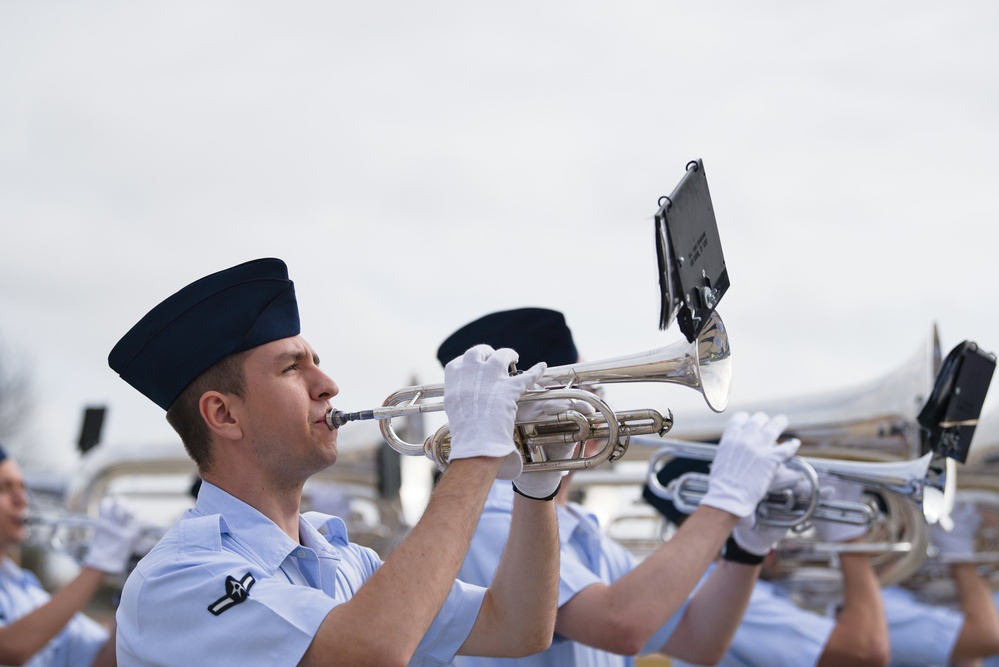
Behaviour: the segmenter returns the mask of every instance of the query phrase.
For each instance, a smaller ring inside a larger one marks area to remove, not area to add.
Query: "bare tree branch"
[[[0,441],[8,442],[16,437],[27,425],[32,407],[31,388],[31,376],[27,365],[8,350],[0,346]]]

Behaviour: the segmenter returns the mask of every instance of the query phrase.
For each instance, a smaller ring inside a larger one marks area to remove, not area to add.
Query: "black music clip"
[[[689,162],[684,177],[669,196],[660,198],[660,207],[655,216],[656,238],[661,304],[659,328],[665,331],[676,319],[688,342],[694,342],[730,285],[702,160]]]
[[[951,458],[962,463],[966,461],[973,436],[996,365],[996,355],[982,351],[974,342],[964,341],[953,349],[944,360],[938,373],[931,393],[917,418],[923,433],[923,453],[933,451],[938,457]]]

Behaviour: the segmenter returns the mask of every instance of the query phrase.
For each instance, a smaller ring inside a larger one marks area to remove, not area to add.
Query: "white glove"
[[[759,522],[755,509],[752,514],[742,519],[733,531],[732,535],[738,545],[745,550],[759,556],[764,556],[776,547],[777,543],[786,536],[791,527],[783,526],[772,526]],[[801,473],[790,468],[783,463],[779,463],[774,473],[773,477],[765,493],[776,492],[790,487],[797,493],[802,493],[805,481]]]
[[[511,453],[518,457],[513,441],[514,425],[518,407],[517,401],[527,388],[536,384],[547,367],[543,362],[518,375],[510,375],[510,366],[518,360],[517,352],[507,348],[496,350],[485,344],[470,348],[464,355],[449,362],[445,368],[444,405],[451,435],[450,460],[483,456],[508,459],[503,464],[509,466]]]
[[[841,543],[864,536],[869,528],[865,525],[858,525],[819,519],[813,522],[816,531],[820,539],[826,542]],[[834,478],[822,478],[820,485],[820,497],[826,500],[830,499],[860,503],[865,488],[860,484]]]
[[[789,531],[789,527],[770,526],[756,522],[754,516],[743,518],[733,531],[732,536],[740,547],[744,550],[759,556],[766,556]]]
[[[573,409],[587,417],[596,411],[590,404],[583,401],[571,399],[551,399],[549,400],[524,402],[517,414],[517,422],[532,422],[543,416],[550,417]],[[529,497],[537,499],[546,499],[556,492],[566,471],[551,470],[553,471],[534,471],[524,472],[512,482],[519,492]],[[572,457],[578,443],[572,442],[563,444],[545,445],[544,449],[548,460],[564,460]]]
[[[743,411],[734,415],[725,427],[715,456],[710,468],[708,490],[700,504],[712,506],[742,518],[754,515],[757,506],[768,491],[780,464],[791,458],[800,446],[800,440],[792,439],[778,445],[777,439],[788,423],[786,416],[778,415],[772,419],[762,412],[757,412],[751,418]]]
[[[94,535],[88,546],[82,565],[110,574],[120,574],[124,572],[133,554],[133,547],[139,535],[140,527],[133,519],[131,514],[124,504],[112,497],[107,497],[101,500],[98,518],[96,522]]]
[[[952,513],[954,524],[951,531],[945,531],[938,523],[931,526],[931,538],[933,543],[939,550],[941,555],[949,557],[954,560],[969,560],[976,552],[976,534],[981,521],[981,517],[977,508],[974,504],[961,502],[954,506]]]

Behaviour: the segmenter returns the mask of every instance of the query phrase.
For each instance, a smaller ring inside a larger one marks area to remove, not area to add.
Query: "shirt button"
[[[305,558],[306,556],[306,551],[303,549],[297,549],[295,555],[300,558]]]

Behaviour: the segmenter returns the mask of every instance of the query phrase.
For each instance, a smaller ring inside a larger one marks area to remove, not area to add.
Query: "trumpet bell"
[[[663,382],[679,384],[698,390],[711,410],[719,414],[726,409],[730,399],[732,370],[729,340],[725,326],[718,314],[714,312],[693,345],[680,341],[672,345],[641,353],[599,361],[547,368],[539,384],[546,387],[571,386],[636,382]]]

